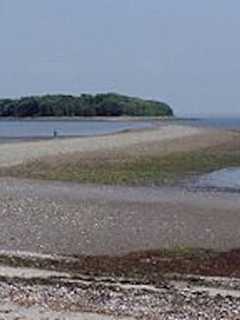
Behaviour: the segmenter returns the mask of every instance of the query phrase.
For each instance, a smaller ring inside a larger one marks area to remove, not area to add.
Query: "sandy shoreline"
[[[239,210],[240,206],[238,194],[193,193],[178,189],[165,188],[96,186],[59,182],[42,182],[26,180],[0,178],[0,216],[1,220],[0,233],[0,250],[11,250],[74,256],[89,255],[97,256],[106,255],[112,256],[126,254],[130,252],[163,248],[174,248],[178,246],[194,248],[206,248],[220,250],[229,250],[240,247],[239,228]]]
[[[175,139],[181,137],[193,136],[203,133],[203,129],[181,126],[166,126],[155,129],[141,130],[128,132],[106,136],[84,138],[64,139],[60,139],[32,142],[22,142],[0,145],[0,166],[11,166],[19,164],[26,161],[37,159],[46,156],[52,156],[77,152],[91,152],[101,150],[109,150],[125,148],[140,144],[153,144],[157,142]]]
[[[239,202],[236,195],[219,196],[214,194],[211,198],[206,197],[207,193],[197,194],[176,189],[158,188],[138,188],[93,186],[62,182],[42,182],[2,177],[0,188],[0,206],[3,224],[2,241],[6,243],[0,246],[1,250],[25,250],[35,252],[64,254],[68,253],[80,255],[87,254],[99,255],[104,254],[125,253],[136,250],[149,250],[164,247],[172,247],[180,244],[184,246],[210,248],[225,250],[240,247],[238,232],[236,228],[238,221]],[[235,137],[234,133],[228,132],[173,125],[153,129],[133,131],[107,136],[32,142],[23,142],[0,145],[0,166],[10,167],[33,160],[38,160],[42,158],[49,158],[54,161],[69,158],[80,157],[96,161],[104,160],[105,153],[111,153],[112,160],[122,154],[126,157],[139,154],[146,156],[150,153],[159,152],[163,154],[179,151],[187,151],[219,144],[226,144]],[[19,243],[18,234],[26,234],[24,239]],[[202,225],[201,233],[194,232],[201,223]],[[95,241],[96,232],[103,242]],[[16,213],[16,223],[12,227],[12,220]],[[33,243],[37,231],[38,241]],[[227,212],[229,221],[224,221]],[[66,234],[66,238],[61,238],[61,233]],[[218,217],[223,218],[218,222]]]
[[[177,320],[176,319],[199,320],[199,314],[204,315],[204,319],[222,319],[222,309],[230,319],[240,313],[240,285],[238,279],[234,283],[229,279],[219,285],[210,280],[210,289],[189,286],[189,280],[174,282],[163,280],[161,272],[163,265],[158,256],[150,255],[155,250],[179,248],[203,248],[220,251],[226,251],[240,247],[239,227],[240,219],[240,203],[239,194],[206,192],[194,192],[176,187],[136,187],[93,185],[68,182],[55,182],[1,177],[0,182],[0,267],[0,314],[4,314],[4,319],[14,320],[20,317],[24,319],[59,319],[104,319],[103,314],[113,315],[105,319],[117,319],[121,316],[143,319]],[[98,137],[19,142],[0,145],[0,166],[11,166],[38,159],[63,160],[68,158],[104,160],[107,153],[114,162],[114,157],[143,156],[156,153],[165,155],[172,152],[197,150],[215,146],[225,146],[239,136],[232,132],[173,125],[168,125],[153,129],[134,131]],[[49,263],[47,255],[64,257],[58,267],[65,272],[72,271],[76,276],[68,284],[55,276],[46,283],[46,276],[55,270]],[[42,270],[13,269],[2,266],[10,264],[13,268],[26,265],[26,253],[32,254],[33,268],[40,268],[38,257],[42,257],[42,268],[47,267],[46,272]],[[96,272],[114,276],[114,267],[117,274],[126,272],[127,279],[109,278],[102,281],[93,277]],[[227,254],[225,258],[219,261],[225,268],[219,271],[226,276],[239,269],[236,261],[231,272],[226,263],[229,259]],[[127,257],[126,271],[118,259],[132,252],[136,253]],[[68,263],[73,258],[79,262],[72,270]],[[39,276],[34,279],[24,279],[23,274],[31,277],[31,273]],[[135,280],[130,278],[129,267],[133,267]],[[7,257],[6,252],[17,256],[20,260]],[[152,286],[146,281],[155,275]],[[83,277],[80,272],[86,272],[90,277]],[[209,260],[210,265],[216,264],[216,260]],[[83,260],[87,256],[91,256],[92,260]],[[84,310],[96,314],[83,314]],[[140,267],[141,271],[136,272],[136,267]]]

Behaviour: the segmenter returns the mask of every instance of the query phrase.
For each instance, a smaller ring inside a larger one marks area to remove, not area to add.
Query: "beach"
[[[108,151],[122,149],[134,146],[142,145],[144,146],[161,141],[175,139],[179,137],[186,137],[200,134],[202,131],[199,129],[177,126],[164,126],[158,129],[138,130],[117,134],[101,136],[98,137],[53,139],[49,140],[22,142],[13,143],[9,145],[0,145],[0,166],[10,166],[22,163],[22,162],[41,158],[41,157],[62,155],[66,154],[70,154],[75,152],[86,153],[101,151]]]
[[[124,165],[125,174],[129,175],[132,171],[130,164],[140,160],[142,171],[147,172],[149,163],[142,165],[146,158],[153,157],[155,162],[163,164],[179,154],[192,158],[199,150],[208,156],[218,154],[218,164],[227,151],[230,155],[238,144],[239,132],[181,126],[172,124],[149,129],[143,129],[95,137],[70,138],[36,141],[20,141],[0,145],[0,214],[1,218],[0,231],[0,259],[3,265],[69,272],[73,278],[85,275],[113,277],[118,284],[120,278],[128,282],[130,286],[136,281],[141,285],[147,283],[157,287],[162,280],[166,287],[164,292],[154,293],[147,287],[147,296],[156,307],[146,308],[146,297],[142,288],[127,292],[123,292],[116,308],[115,291],[102,281],[101,286],[108,294],[104,299],[98,286],[94,292],[94,299],[101,301],[101,307],[97,309],[97,303],[90,303],[87,297],[92,295],[88,288],[96,285],[96,277],[78,292],[72,293],[73,287],[63,283],[60,291],[51,283],[35,282],[20,280],[22,290],[16,285],[12,297],[7,294],[9,289],[4,279],[11,275],[5,274],[2,284],[2,294],[6,293],[6,303],[20,303],[23,307],[38,306],[42,301],[38,294],[44,295],[46,300],[46,318],[54,319],[53,309],[67,313],[71,311],[105,312],[116,317],[120,315],[150,319],[194,319],[194,312],[205,312],[205,319],[213,319],[224,306],[231,317],[238,313],[239,297],[230,290],[230,281],[224,286],[232,300],[232,305],[224,298],[218,298],[207,293],[195,295],[200,289],[191,289],[187,295],[186,291],[189,281],[181,289],[169,286],[171,280],[167,278],[168,269],[174,273],[181,272],[180,283],[190,254],[192,263],[188,264],[188,269],[197,275],[228,277],[239,276],[237,263],[231,268],[220,268],[218,273],[212,269],[212,259],[222,261],[219,254],[240,248],[239,224],[240,220],[239,210],[240,206],[239,194],[224,191],[194,190],[184,184],[168,184],[155,183],[152,174],[142,180],[119,180],[120,174],[108,184],[101,183],[105,179],[100,175],[95,175],[100,180],[95,183],[90,179],[83,183],[81,174],[93,170],[115,172],[120,163]],[[198,269],[194,266],[201,254],[207,258],[206,267]],[[62,307],[50,303],[59,296],[61,290],[66,290],[66,299],[61,299]],[[163,252],[167,255],[171,253],[171,269],[166,265],[162,256]],[[33,303],[27,298],[29,287],[34,293],[35,299]],[[60,170],[57,180],[49,175],[53,170]],[[50,258],[37,259],[46,255],[62,262],[51,263]],[[70,167],[76,170],[66,177],[63,173]],[[85,296],[87,302],[85,307],[78,302]],[[185,308],[180,314],[178,308],[185,301]],[[182,267],[175,258],[180,256],[183,262]],[[142,306],[143,313],[137,310],[137,302]],[[162,306],[163,317],[157,317],[160,311],[159,306]],[[125,302],[124,295],[133,301],[129,304]],[[206,303],[204,307],[198,302],[200,297]],[[69,294],[73,296],[72,304],[69,304]],[[173,299],[175,303],[166,302],[166,298]],[[36,176],[31,176],[34,167]],[[25,310],[25,319],[30,319]],[[65,314],[66,319],[74,316]],[[234,154],[234,162],[239,157]],[[137,300],[137,291],[141,297]],[[44,176],[44,170],[49,173]],[[171,170],[175,170],[171,163]],[[172,315],[166,316],[170,311]],[[204,164],[210,165],[204,160]],[[129,280],[134,276],[135,280]]]
[[[0,249],[5,250],[22,251],[62,255],[83,256],[81,255],[99,256],[104,255],[117,256],[137,251],[144,251],[156,249],[181,247],[213,249],[222,251],[240,247],[239,226],[239,214],[240,202],[238,194],[199,192],[197,193],[177,189],[142,187],[125,187],[80,185],[71,183],[53,182],[39,182],[26,180],[8,179],[0,178],[0,210],[1,216],[0,239]]]

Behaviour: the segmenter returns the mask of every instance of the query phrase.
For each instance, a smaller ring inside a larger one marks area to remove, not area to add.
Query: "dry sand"
[[[170,140],[182,137],[196,136],[203,133],[203,129],[174,125],[170,125],[155,129],[134,131],[111,135],[95,137],[79,138],[61,139],[33,142],[22,142],[0,145],[0,166],[10,166],[20,164],[27,161],[41,158],[47,156],[52,156],[77,152],[85,153],[86,152],[95,152],[101,150],[112,150],[122,148],[128,148],[137,145],[148,145],[163,141]]]
[[[7,143],[0,143],[0,167],[7,167],[22,164],[34,160],[43,159],[47,159],[56,161],[69,159],[69,155],[71,155],[71,160],[88,159],[86,160],[97,159],[101,159],[110,154],[112,158],[122,158],[130,156],[146,155],[155,153],[164,155],[175,152],[197,150],[213,146],[226,145],[230,142],[239,140],[239,133],[231,131],[191,127],[176,125],[163,125],[154,129],[143,129],[103,136],[78,138],[69,138],[48,140],[32,141],[22,141]]]

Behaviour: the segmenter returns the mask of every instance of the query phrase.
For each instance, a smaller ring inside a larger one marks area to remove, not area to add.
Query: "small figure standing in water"
[[[53,131],[53,137],[56,138],[57,138],[58,134],[58,132],[55,128]]]

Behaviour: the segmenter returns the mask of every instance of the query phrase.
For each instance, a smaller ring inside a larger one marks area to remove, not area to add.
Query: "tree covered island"
[[[38,96],[24,97],[17,99],[0,99],[0,117],[92,117],[111,116],[115,117],[122,116],[173,116],[173,111],[169,105],[160,101],[148,100],[111,93],[93,95],[87,94],[83,94],[79,96],[65,95],[52,95]]]

